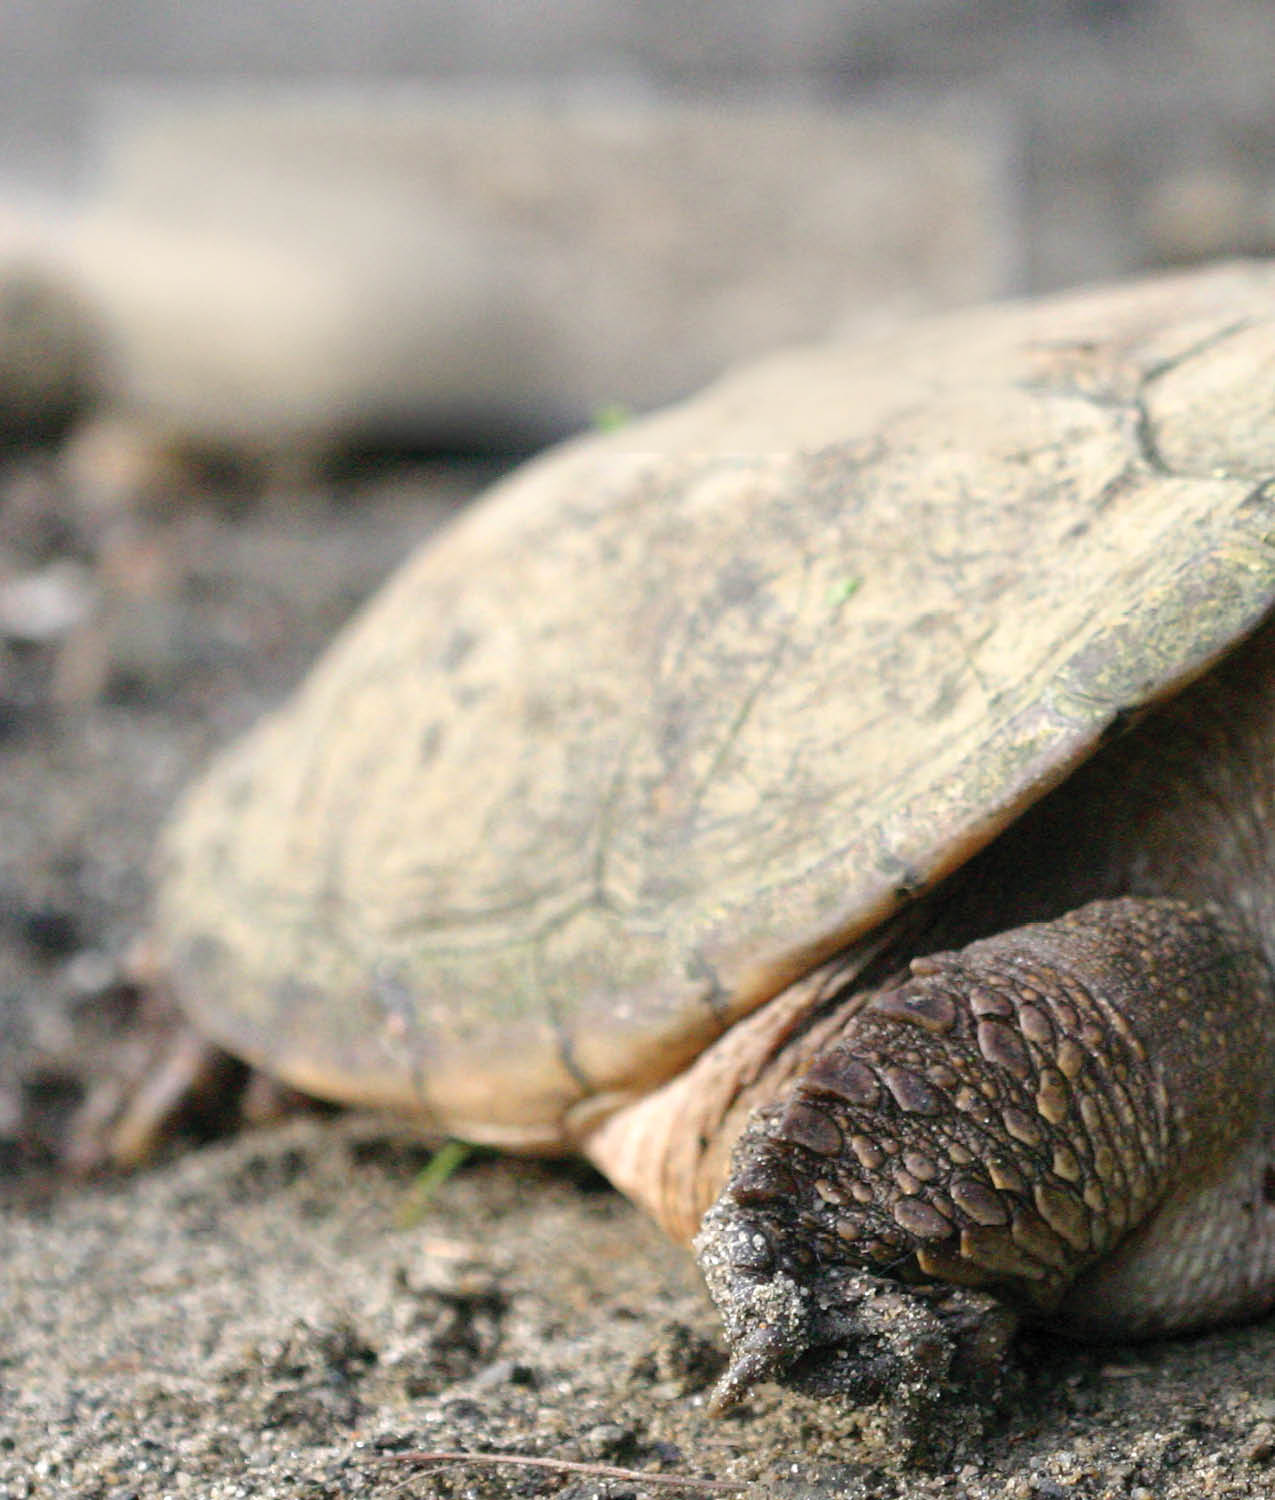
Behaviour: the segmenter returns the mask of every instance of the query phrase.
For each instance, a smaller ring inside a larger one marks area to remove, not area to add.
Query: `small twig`
[[[410,1450],[382,1456],[378,1461],[436,1465],[505,1465],[548,1470],[553,1472],[581,1474],[600,1479],[613,1479],[709,1493],[740,1493],[752,1487],[746,1482],[722,1481],[675,1474],[645,1471],[609,1465],[514,1453]]]

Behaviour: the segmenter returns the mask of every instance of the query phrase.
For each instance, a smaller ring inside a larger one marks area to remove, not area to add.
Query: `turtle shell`
[[[337,640],[290,703],[219,759],[181,806],[166,838],[157,923],[160,948],[195,1024],[228,1049],[319,1095],[407,1111],[467,1137],[532,1148],[563,1143],[567,1114],[586,1097],[630,1097],[669,1077],[727,1027],[960,865],[1077,765],[1111,729],[1201,673],[1266,614],[1275,589],[1275,271],[1241,267],[946,317],[863,341],[797,350],[728,377],[694,400],[609,434],[581,438],[522,468],[414,556]]]

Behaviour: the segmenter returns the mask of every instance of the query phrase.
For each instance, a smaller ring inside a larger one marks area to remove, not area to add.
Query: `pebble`
[[[20,575],[0,583],[0,636],[23,644],[43,644],[62,640],[87,619],[96,603],[96,590],[87,569],[75,561],[62,559],[36,571]]]
[[[1267,1463],[1275,1451],[1275,1429],[1270,1421],[1261,1421],[1255,1425],[1241,1445],[1241,1456],[1250,1463]]]

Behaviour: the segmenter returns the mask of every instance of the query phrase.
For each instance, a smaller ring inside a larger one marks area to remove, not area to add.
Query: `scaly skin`
[[[1092,1333],[1143,1334],[1250,1310],[1273,1296],[1270,1206],[1263,1201],[1259,1160],[1242,1154],[1250,1207],[1221,1234],[1216,1213],[1191,1213],[1191,1203],[1234,1174],[1237,1143],[1249,1142],[1269,1101],[1275,997],[1265,957],[1221,914],[1174,901],[1096,902],[1074,913],[914,962],[908,980],[849,1007],[843,1034],[822,1052],[782,1102],[757,1116],[737,1146],[730,1180],[697,1239],[702,1268],[725,1319],[733,1360],[715,1401],[725,1407],[764,1377],[858,1400],[988,1378],[1013,1329],[1012,1309]],[[1187,1289],[1144,1264],[1161,1253],[1154,1229],[1157,1208],[1174,1220],[1164,1247],[1192,1264],[1195,1284]],[[1131,1278],[1111,1252],[1139,1224],[1144,1263]]]

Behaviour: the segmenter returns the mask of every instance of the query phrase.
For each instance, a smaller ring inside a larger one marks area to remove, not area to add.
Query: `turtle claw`
[[[710,1396],[707,1409],[710,1415],[719,1416],[742,1401],[754,1386],[768,1379],[781,1377],[784,1368],[791,1358],[789,1346],[780,1332],[771,1325],[762,1325],[751,1332],[732,1349],[727,1370],[718,1381]]]

